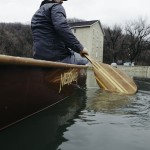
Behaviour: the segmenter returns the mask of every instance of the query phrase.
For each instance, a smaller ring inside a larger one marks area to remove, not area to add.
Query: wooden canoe
[[[86,81],[86,71],[87,67],[86,66],[61,63],[31,59],[33,58],[26,58],[16,57],[10,56],[0,55],[0,121],[0,130],[1,130],[25,118],[51,106],[66,98],[74,93],[77,87],[85,87]]]

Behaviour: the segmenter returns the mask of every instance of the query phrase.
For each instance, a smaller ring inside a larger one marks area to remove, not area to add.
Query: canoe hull
[[[0,130],[5,128],[19,121],[53,105],[73,94],[78,87],[85,87],[86,77],[86,68],[80,67],[64,67],[66,68],[60,67],[45,67],[29,66],[1,64],[0,67],[0,104],[1,102],[0,109],[0,120],[1,118],[0,126]]]

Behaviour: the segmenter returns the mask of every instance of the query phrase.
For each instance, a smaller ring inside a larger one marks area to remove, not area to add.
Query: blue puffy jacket
[[[66,57],[71,54],[69,49],[71,49],[76,52],[79,53],[82,49],[83,51],[83,47],[81,44],[73,34],[67,22],[66,18],[66,14],[64,9],[62,5],[57,3],[48,3],[43,5],[37,10],[37,11],[32,18],[31,25],[33,40],[33,44],[34,58],[39,59],[49,60],[56,61],[64,59]]]

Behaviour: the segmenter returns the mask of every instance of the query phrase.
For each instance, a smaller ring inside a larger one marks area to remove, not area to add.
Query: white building
[[[95,60],[99,62],[103,62],[103,48],[104,36],[104,32],[102,28],[101,24],[99,20],[96,20],[92,21],[87,21],[79,22],[69,23],[70,26],[74,34],[77,38],[83,45],[83,46],[87,48],[90,56]]]

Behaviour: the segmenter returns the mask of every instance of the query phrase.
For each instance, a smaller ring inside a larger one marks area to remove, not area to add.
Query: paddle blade
[[[93,69],[95,74],[95,77],[98,84],[102,89],[112,92],[116,92],[124,94],[135,94],[137,90],[137,87],[132,78],[131,78],[127,75],[118,69],[111,66],[107,64],[102,63],[98,63],[94,61],[94,60],[89,57],[89,55],[84,55],[91,63],[93,65]]]
[[[113,92],[117,92],[125,94],[135,94],[137,90],[137,87],[132,78],[131,78],[127,75],[118,69],[106,64],[94,62],[92,62],[96,80],[98,84],[102,89],[107,90]]]

